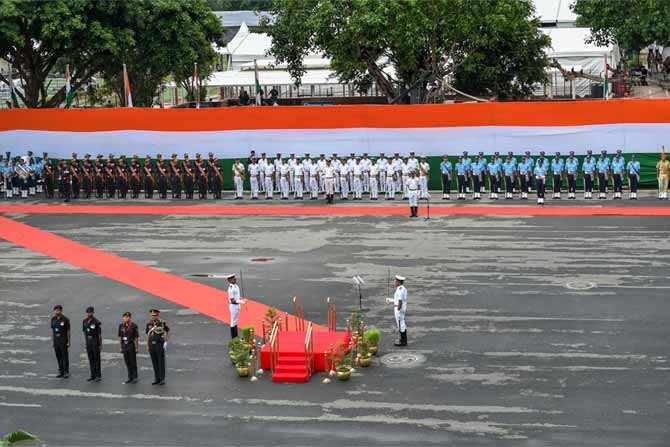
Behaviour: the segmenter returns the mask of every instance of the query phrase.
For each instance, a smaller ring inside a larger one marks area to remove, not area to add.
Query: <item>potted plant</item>
[[[347,353],[345,350],[344,345],[340,343],[337,353],[335,357],[335,369],[337,376],[339,380],[344,381],[348,380],[351,376],[352,371],[353,367],[353,355],[351,350]]]
[[[253,330],[253,326],[248,326],[243,328],[242,329],[242,336],[241,338],[244,343],[251,344],[251,334]]]
[[[228,344],[228,348],[229,356],[230,360],[233,365],[236,364],[237,360],[237,356],[242,345],[242,341],[238,338],[233,338],[235,339],[230,340]]]
[[[371,363],[372,359],[372,355],[369,351],[369,346],[365,340],[359,340],[358,345],[358,362],[361,367],[369,367]]]
[[[380,339],[380,333],[378,329],[368,329],[365,333],[364,339],[368,347],[369,352],[373,355],[376,355],[378,352],[378,347]]]
[[[247,345],[242,344],[238,350],[236,357],[236,361],[235,365],[237,373],[239,377],[249,377],[250,357],[251,357],[250,350]]]

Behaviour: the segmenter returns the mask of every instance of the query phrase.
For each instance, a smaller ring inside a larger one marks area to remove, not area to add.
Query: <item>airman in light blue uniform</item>
[[[637,200],[637,192],[640,175],[640,163],[636,159],[636,154],[631,155],[631,160],[627,164],[627,168],[629,183],[629,199]]]
[[[532,170],[531,166],[532,160],[528,155],[524,155],[519,165],[518,169],[520,185],[521,191],[520,198],[525,200],[528,198],[528,194],[530,185],[530,179],[532,175]]]
[[[591,199],[592,197],[593,188],[595,173],[596,164],[595,160],[592,156],[592,151],[587,149],[587,155],[583,161],[582,166],[582,170],[584,178],[584,199]]]
[[[578,177],[579,164],[578,160],[573,156],[575,155],[574,151],[569,151],[569,158],[565,162],[565,170],[567,175],[568,183],[568,199],[575,199],[577,177]]]
[[[502,169],[504,174],[505,182],[505,198],[509,200],[509,199],[513,199],[513,195],[515,179],[516,175],[516,163],[512,162],[512,158],[509,154],[507,158],[502,165]]]
[[[474,162],[471,166],[472,171],[473,191],[473,199],[480,201],[481,197],[482,179],[483,165],[481,162],[479,154],[477,155]]]
[[[622,199],[622,190],[624,174],[625,164],[625,160],[623,156],[621,150],[617,150],[616,156],[614,158],[611,162],[611,168],[614,187],[614,199]]]
[[[464,157],[459,155],[459,159],[455,166],[455,168],[457,175],[458,196],[458,200],[464,200],[466,191],[466,181],[468,172],[468,168],[464,161]]]
[[[552,180],[553,194],[552,199],[561,199],[561,189],[563,177],[564,166],[564,160],[560,156],[560,152],[556,152],[555,158],[551,162]]]
[[[472,170],[472,161],[469,157],[467,151],[463,151],[463,162],[466,167],[466,192],[469,193],[470,191],[471,180]]]
[[[537,184],[537,189],[538,205],[544,205],[545,184],[548,168],[548,164],[543,156],[543,152],[540,152],[541,156],[538,160],[536,165],[534,169],[534,172]]]
[[[606,199],[607,193],[607,185],[609,178],[609,172],[610,164],[606,157],[606,151],[603,151],[600,158],[596,163],[596,169],[598,177],[599,195],[599,199]]]
[[[498,151],[496,152],[494,157],[488,164],[488,171],[490,179],[490,198],[496,200],[498,199],[498,192],[500,188],[500,181],[502,161],[500,160]]]

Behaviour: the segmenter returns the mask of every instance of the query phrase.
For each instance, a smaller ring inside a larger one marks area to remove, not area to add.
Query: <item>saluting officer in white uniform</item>
[[[246,300],[242,299],[240,295],[240,291],[239,287],[236,283],[236,276],[233,274],[226,276],[229,283],[228,291],[230,319],[230,326],[231,338],[238,338],[238,328],[237,328],[240,310],[240,305],[245,304]]]
[[[407,331],[405,319],[407,304],[407,291],[404,285],[405,277],[397,275],[395,277],[395,285],[396,289],[393,298],[387,298],[387,302],[392,302],[394,307],[394,315],[400,336],[399,340],[395,344],[395,346],[407,346]]]

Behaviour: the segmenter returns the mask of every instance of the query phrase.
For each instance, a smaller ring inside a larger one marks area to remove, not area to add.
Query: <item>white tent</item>
[[[582,71],[587,74],[604,78],[605,74],[605,62],[612,67],[616,67],[620,59],[619,49],[616,45],[599,46],[586,42],[590,35],[590,28],[544,28],[540,30],[551,38],[551,46],[547,51],[548,59],[555,59],[566,70]],[[579,78],[574,83],[577,96],[586,96],[591,94],[588,87],[593,83],[587,79]],[[564,82],[560,72],[552,71],[551,75],[553,84]]]

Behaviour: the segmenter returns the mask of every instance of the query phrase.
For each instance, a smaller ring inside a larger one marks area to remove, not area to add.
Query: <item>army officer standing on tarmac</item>
[[[145,331],[147,335],[147,349],[150,354],[155,375],[155,379],[152,385],[165,385],[165,350],[169,336],[169,329],[167,322],[158,318],[160,313],[158,309],[150,309],[151,319],[146,325]]]

